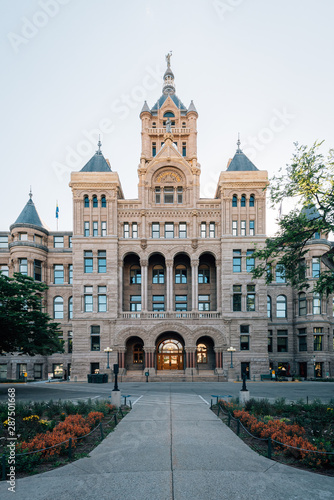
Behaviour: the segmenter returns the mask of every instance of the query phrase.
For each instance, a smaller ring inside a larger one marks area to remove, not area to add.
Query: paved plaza
[[[107,438],[85,458],[49,472],[18,480],[15,495],[7,491],[7,483],[0,483],[0,499],[5,500],[14,498],[18,500],[30,498],[36,500],[88,500],[92,499],[111,500],[258,500],[266,499],[277,500],[331,500],[334,495],[334,478],[303,471],[282,465],[258,455],[248,447],[210,411],[208,402],[212,394],[239,392],[241,384],[204,384],[127,384],[123,394],[132,394],[133,409]],[[282,396],[284,386],[291,397],[294,393],[293,387],[299,384],[262,384],[262,392],[274,392],[273,386],[281,389],[274,396]],[[85,396],[93,390],[87,386],[78,384],[76,393]],[[59,395],[66,389],[64,384],[54,384],[50,390]],[[260,384],[249,384],[250,391],[256,393]],[[332,384],[323,384],[323,399]],[[106,387],[99,387],[99,393]],[[67,386],[72,391],[72,384]]]

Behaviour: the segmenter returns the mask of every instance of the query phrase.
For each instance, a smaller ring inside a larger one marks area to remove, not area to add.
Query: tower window
[[[233,236],[237,236],[238,234],[238,221],[232,221],[232,234]]]
[[[101,206],[102,208],[106,208],[106,198],[107,197],[103,196],[101,198]]]
[[[155,202],[156,204],[160,204],[161,202],[161,191],[160,187],[156,187],[155,190]]]
[[[244,195],[241,196],[241,201],[240,205],[241,207],[245,207],[246,205],[246,196]]]
[[[179,204],[183,203],[183,187],[178,187],[177,190],[177,203]]]
[[[178,265],[175,270],[175,283],[178,284],[183,284],[187,283],[187,270],[185,266],[183,265]]]
[[[211,238],[215,238],[215,224],[214,222],[210,222],[209,227],[209,237]]]
[[[204,222],[202,223],[201,224],[201,238],[206,238],[206,223]]]
[[[249,223],[249,234],[250,236],[254,236],[255,234],[255,222],[254,220],[250,220]]]
[[[94,195],[93,198],[93,207],[96,207],[94,208],[98,207],[98,200],[96,195]]]
[[[93,221],[93,237],[97,237],[98,235],[98,221]]]
[[[152,238],[160,238],[160,224],[158,223],[152,223]]]
[[[186,122],[182,122],[182,128],[186,128]]]
[[[155,284],[164,284],[164,269],[162,266],[158,265],[153,268],[152,277],[152,283]]]
[[[152,124],[152,128],[156,128],[156,122],[153,122]]]
[[[174,113],[170,111],[166,112],[165,112],[163,116],[165,118],[171,117],[175,117]]]
[[[233,195],[232,200],[232,207],[237,207],[237,195]]]
[[[174,203],[174,188],[172,187],[165,187],[164,190],[164,203],[166,204],[170,204]]]
[[[86,195],[84,198],[84,207],[87,208],[89,207],[89,197]]]
[[[153,157],[156,156],[156,142],[153,142],[152,145],[152,155]]]
[[[165,223],[165,238],[174,238],[174,224],[172,223]]]
[[[179,223],[179,238],[186,238],[187,236],[187,227],[186,223]]]
[[[249,201],[249,205],[250,207],[254,207],[255,203],[255,199],[254,195],[251,195]]]
[[[125,222],[123,228],[123,237],[125,238],[129,238],[130,236],[130,232],[129,223]]]
[[[186,145],[186,144],[184,141],[182,144],[182,156],[186,156],[187,153],[186,148],[187,150]]]

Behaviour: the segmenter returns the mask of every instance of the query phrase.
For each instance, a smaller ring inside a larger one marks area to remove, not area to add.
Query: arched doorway
[[[184,347],[183,342],[180,336],[171,332],[164,335],[157,341],[157,370],[183,370],[184,366]]]
[[[133,336],[128,339],[126,343],[125,364],[125,368],[128,370],[144,370],[144,359],[145,357],[143,340],[139,337]]]
[[[214,346],[214,342],[212,338],[208,336],[203,336],[198,339],[196,346],[196,356],[197,366],[198,370],[213,370],[215,367],[215,359]]]

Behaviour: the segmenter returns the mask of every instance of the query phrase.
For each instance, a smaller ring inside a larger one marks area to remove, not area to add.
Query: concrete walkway
[[[157,392],[142,396],[134,405],[133,409],[118,426],[90,455],[71,464],[46,473],[18,480],[15,494],[7,491],[8,483],[0,482],[0,499],[31,500],[176,500],[265,500],[330,500],[334,498],[334,478],[302,471],[278,464],[258,455],[250,449],[210,411],[208,404],[199,396],[194,394],[181,395],[174,393],[161,395]]]

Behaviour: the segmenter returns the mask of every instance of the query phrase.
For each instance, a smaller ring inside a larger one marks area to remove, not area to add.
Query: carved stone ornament
[[[198,241],[197,239],[193,239],[191,245],[194,250],[196,250],[198,247]]]
[[[164,183],[164,182],[168,183],[175,182],[181,182],[182,179],[181,178],[178,174],[172,171],[164,171],[157,177],[156,182],[160,183]]]
[[[147,241],[146,239],[142,239],[141,242],[141,247],[144,251],[147,247]]]

